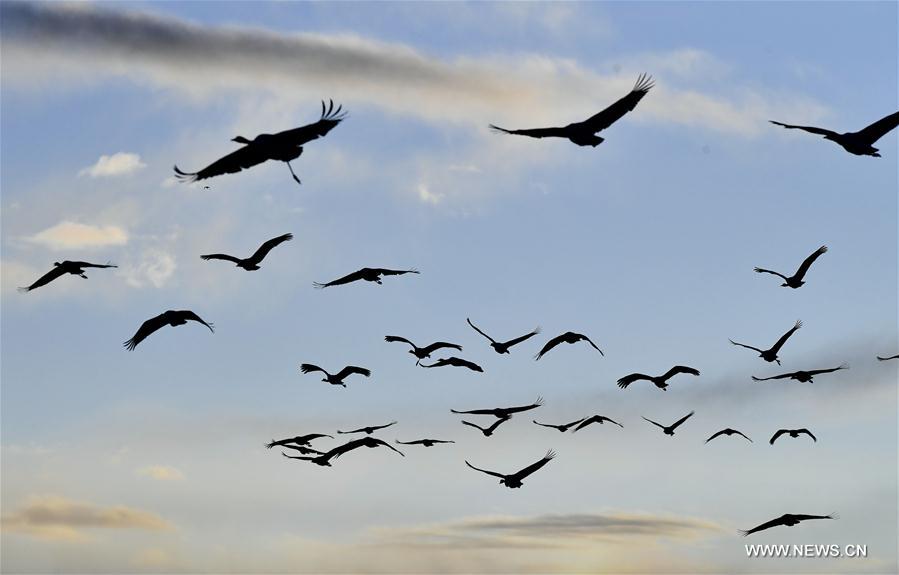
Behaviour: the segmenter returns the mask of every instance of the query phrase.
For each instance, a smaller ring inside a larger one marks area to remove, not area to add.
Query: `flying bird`
[[[489,437],[493,435],[493,434],[500,425],[508,421],[512,417],[510,416],[498,418],[491,426],[485,428],[473,423],[463,420],[462,419],[461,423],[468,426],[476,428],[482,432],[485,437]]]
[[[664,391],[668,388],[667,380],[677,374],[682,373],[690,374],[696,376],[700,375],[699,371],[691,367],[678,365],[673,367],[664,374],[656,377],[646,375],[639,373],[634,373],[621,378],[616,382],[621,389],[627,388],[632,383],[639,380],[646,380],[650,381],[657,387]]]
[[[848,369],[848,365],[845,363],[837,367],[829,369],[825,369],[802,371],[798,371],[765,378],[759,378],[752,376],[753,380],[758,382],[763,381],[781,379],[792,379],[802,383],[813,382],[813,376],[825,373],[831,373],[839,370]]]
[[[387,424],[375,426],[364,427],[352,430],[346,431],[342,431],[338,430],[337,433],[341,434],[364,433],[368,435],[372,434],[375,431],[389,427],[393,425],[397,424],[397,421],[393,421]]]
[[[275,446],[286,446],[292,443],[303,446],[309,445],[309,442],[315,439],[324,437],[333,438],[331,435],[314,433],[301,436],[297,436],[280,440],[273,440],[265,446],[269,449]]]
[[[29,286],[25,287],[19,287],[18,291],[25,293],[41,287],[66,274],[77,275],[84,279],[88,279],[83,268],[116,268],[116,265],[106,264],[94,264],[87,262],[66,260],[62,262],[54,262],[54,268],[42,276]]]
[[[384,338],[386,342],[401,342],[409,344],[412,348],[409,352],[418,358],[416,365],[419,365],[421,359],[429,358],[431,353],[437,350],[447,348],[455,349],[460,351],[462,350],[462,346],[456,344],[444,342],[436,342],[421,348],[416,345],[408,339],[398,336],[389,335]]]
[[[756,532],[779,526],[794,526],[803,521],[817,519],[838,519],[839,517],[835,512],[828,515],[812,515],[790,514],[785,514],[777,518],[757,526],[749,530],[740,530],[739,533],[744,537]]]
[[[322,455],[325,453],[306,446],[289,444],[286,444],[281,447],[292,449],[298,451],[303,455],[313,454],[318,455]]]
[[[243,144],[241,148],[219,159],[198,172],[190,173],[180,170],[176,165],[174,169],[176,179],[183,182],[193,182],[225,174],[236,173],[270,160],[282,161],[286,163],[294,180],[301,185],[301,181],[294,172],[290,162],[300,156],[303,151],[303,144],[324,136],[347,116],[340,105],[335,111],[332,100],[326,111],[324,101],[322,101],[322,113],[318,122],[273,134],[260,134],[251,141],[241,136],[233,137],[232,142]]]
[[[321,466],[331,466],[331,461],[350,451],[361,447],[374,448],[381,446],[385,446],[403,456],[402,452],[393,447],[388,443],[380,439],[372,437],[366,437],[358,439],[352,440],[321,455],[313,456],[291,456],[281,452],[287,458],[310,461]]]
[[[584,418],[568,423],[564,424],[551,424],[541,423],[533,419],[534,424],[545,427],[553,428],[563,433],[567,431],[572,427],[582,422]]]
[[[248,271],[260,270],[259,265],[271,250],[278,245],[293,238],[292,234],[288,233],[269,240],[262,244],[253,255],[248,258],[243,259],[225,254],[209,254],[199,256],[204,260],[221,260],[230,261],[236,264],[236,266]]]
[[[843,147],[848,152],[855,155],[864,155],[876,157],[881,157],[878,149],[873,147],[873,144],[886,134],[896,128],[899,123],[899,110],[879,120],[857,132],[847,132],[842,134],[826,129],[808,126],[791,125],[775,121],[770,122],[788,129],[800,129],[815,134],[822,135],[824,139],[832,141]]]
[[[522,485],[522,480],[538,470],[555,457],[556,453],[550,449],[542,459],[512,474],[506,475],[478,468],[472,465],[466,460],[465,463],[471,468],[486,474],[501,478],[499,483],[511,488],[520,488]]]
[[[543,404],[543,398],[539,396],[534,403],[528,405],[502,408],[479,409],[463,411],[451,409],[451,413],[464,414],[492,415],[500,419],[510,418],[513,414],[535,409]]]
[[[749,437],[737,430],[730,428],[725,428],[715,433],[704,442],[707,443],[712,440],[719,436],[724,435],[730,436],[735,434],[743,437],[749,441],[752,442],[752,441]]]
[[[885,361],[895,359],[899,359],[899,354],[896,355],[887,357],[876,356],[876,358],[880,361]]]
[[[396,443],[406,445],[421,445],[425,447],[431,447],[437,444],[456,443],[451,440],[425,439],[420,439],[407,442],[396,440]]]
[[[549,341],[545,345],[535,357],[535,360],[539,360],[544,355],[558,345],[562,343],[574,344],[580,341],[586,341],[604,357],[604,354],[587,336],[569,331],[554,338]]]
[[[647,421],[661,428],[666,435],[673,436],[675,429],[683,423],[692,416],[696,412],[692,411],[691,412],[674,423],[669,426],[665,426],[647,418],[642,417]]]
[[[304,363],[300,367],[301,372],[305,374],[318,371],[323,373],[327,376],[321,380],[332,385],[338,385],[347,387],[343,380],[348,376],[352,374],[359,374],[368,377],[372,374],[369,369],[355,366],[346,366],[339,372],[335,374],[331,374],[316,365]]]
[[[536,138],[554,137],[567,138],[573,143],[582,146],[597,146],[605,140],[595,134],[609,127],[627,113],[633,110],[638,103],[654,85],[651,78],[643,73],[638,79],[631,92],[600,112],[584,121],[572,123],[562,127],[509,130],[491,124],[490,127],[493,131],[509,134],[526,136]]]
[[[583,420],[574,430],[574,433],[594,423],[603,424],[608,421],[609,422],[619,426],[619,427],[623,428],[623,425],[607,417],[599,415],[594,415],[590,417]]]
[[[778,272],[757,267],[753,268],[755,272],[772,274],[780,277],[785,281],[781,286],[796,289],[804,285],[803,279],[813,262],[821,255],[828,251],[827,246],[821,246],[813,253],[806,258],[792,276],[788,277]]]
[[[428,365],[419,363],[420,367],[430,368],[447,366],[464,367],[477,372],[483,372],[484,370],[478,365],[470,361],[453,356],[453,357],[438,359],[435,363]]]
[[[793,333],[802,327],[802,322],[798,320],[797,321],[792,329],[788,330],[769,350],[764,350],[744,344],[729,340],[734,345],[754,350],[760,352],[760,357],[768,362],[776,362],[779,366],[781,363],[777,355],[781,348]]]
[[[800,434],[805,434],[812,438],[815,443],[817,441],[816,437],[807,429],[803,428],[801,429],[780,429],[773,435],[769,441],[772,446],[775,442],[781,435],[786,434],[793,438],[798,438]]]
[[[410,273],[419,274],[419,271],[414,269],[406,270],[394,270],[379,268],[363,268],[331,282],[324,283],[314,282],[313,285],[318,289],[355,282],[359,280],[363,280],[376,283],[380,285],[382,282],[381,276],[401,275]]]
[[[530,338],[540,333],[540,329],[539,327],[527,334],[505,342],[498,342],[482,331],[477,327],[467,318],[467,322],[472,328],[491,342],[490,345],[498,354],[509,354],[509,348]]]
[[[184,325],[189,321],[195,321],[202,324],[214,333],[214,324],[206,322],[193,312],[189,310],[167,310],[167,311],[153,318],[146,320],[140,327],[132,338],[124,342],[123,346],[129,350],[134,350],[138,344],[154,332],[167,325],[174,326]]]

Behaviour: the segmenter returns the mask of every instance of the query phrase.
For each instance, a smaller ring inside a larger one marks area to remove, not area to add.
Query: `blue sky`
[[[2,565],[4,572],[519,572],[896,572],[897,364],[873,360],[897,351],[897,133],[878,142],[883,158],[855,157],[812,135],[778,129],[768,119],[854,131],[897,109],[896,3],[329,4],[281,3],[2,4],[0,183],[2,187]],[[194,170],[235,149],[229,139],[315,122],[323,97],[345,105],[349,117],[292,164],[304,183],[297,187],[283,165],[271,163],[209,181],[210,190],[173,182],[171,166]],[[443,437],[458,442],[444,448],[356,452],[329,469],[286,460],[261,446],[272,438],[394,421],[384,440]],[[593,148],[493,134],[486,126],[530,127],[582,120],[625,94],[643,71],[653,75],[657,86]],[[867,543],[865,560],[748,560],[736,532],[785,513],[831,513],[842,518],[754,535],[754,543]],[[625,424],[563,435],[517,416],[489,439],[464,426],[448,410],[523,404],[540,395],[547,401],[533,417],[556,423],[600,412]],[[486,373],[417,368],[402,345],[384,343],[385,334],[456,342]],[[169,309],[191,309],[216,325],[215,335],[196,325],[161,330],[130,354],[120,347],[145,319]],[[419,268],[421,275],[318,291],[311,286],[365,266]],[[120,267],[62,279],[29,294],[16,293],[62,259],[111,261]],[[463,462],[511,472],[553,448],[559,456],[515,491],[466,468]],[[298,372],[299,363],[369,366],[373,377],[337,389]],[[249,255],[263,240],[293,232],[252,274],[197,257],[213,251]],[[677,363],[698,367],[701,377],[680,376],[665,394],[645,384],[621,392],[614,381],[631,372],[661,373]],[[789,272],[822,243],[829,246],[799,290],[781,289],[777,278],[752,273],[755,265]],[[749,378],[844,363],[852,368],[807,384],[754,384]],[[726,340],[769,346],[800,317],[806,325],[783,347],[783,371]],[[499,340],[542,326],[543,334],[499,357],[465,323],[466,316]],[[562,346],[536,364],[531,357],[547,339],[568,330],[587,333],[606,357],[585,346]],[[809,427],[819,441],[766,442],[779,427]],[[697,414],[671,439],[639,418],[672,422],[693,409]],[[755,441],[701,443],[723,426],[743,430]],[[104,155],[115,169],[90,172]]]

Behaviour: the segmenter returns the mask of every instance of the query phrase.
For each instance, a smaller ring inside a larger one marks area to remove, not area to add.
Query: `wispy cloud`
[[[137,474],[161,481],[175,481],[184,479],[183,473],[178,469],[170,466],[162,465],[154,465],[139,468]]]
[[[69,221],[63,221],[25,239],[31,242],[45,246],[55,250],[61,250],[87,248],[96,248],[123,245],[128,242],[128,233],[122,228],[114,225],[98,226]]]
[[[175,256],[161,249],[147,248],[136,263],[123,266],[121,272],[124,276],[127,283],[133,287],[142,287],[149,283],[158,289],[165,286],[173,275],[177,266]]]
[[[79,171],[79,176],[88,176],[94,178],[108,177],[129,175],[147,166],[141,160],[139,154],[119,152],[112,155],[101,155],[96,163]]]

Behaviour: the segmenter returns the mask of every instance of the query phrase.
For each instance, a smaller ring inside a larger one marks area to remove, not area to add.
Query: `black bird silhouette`
[[[875,357],[880,361],[885,361],[895,359],[899,359],[899,354],[897,354],[897,355],[885,357],[877,356]]]
[[[87,279],[83,268],[116,268],[116,265],[106,264],[94,264],[87,262],[66,260],[62,262],[54,262],[54,268],[42,276],[29,286],[25,287],[19,287],[18,291],[25,293],[41,287],[66,274],[72,274]]]
[[[511,418],[511,414],[510,416],[502,417],[498,418],[492,425],[486,428],[480,426],[476,424],[463,420],[461,422],[462,424],[476,428],[480,430],[485,437],[492,436],[496,429],[502,424],[506,422]]]
[[[590,417],[583,420],[573,431],[576,432],[594,423],[603,424],[607,421],[616,425],[617,425],[623,429],[623,425],[607,417],[599,415],[594,415]]]
[[[537,424],[537,425],[556,429],[561,432],[565,432],[572,427],[578,424],[584,420],[584,418],[568,423],[564,424],[551,424],[541,423],[533,419],[533,423]]]
[[[297,436],[280,440],[273,440],[265,446],[269,449],[275,446],[288,446],[288,444],[292,443],[303,446],[309,445],[310,441],[315,439],[324,437],[333,438],[331,435],[314,433],[301,436]]]
[[[286,444],[281,447],[292,449],[298,451],[303,455],[313,454],[318,455],[323,455],[324,452],[313,449],[309,447],[300,445]]]
[[[282,161],[286,163],[294,180],[300,185],[300,180],[294,172],[290,162],[302,154],[304,144],[325,135],[347,116],[340,105],[335,111],[331,100],[326,112],[324,100],[322,103],[322,114],[320,120],[315,123],[273,134],[260,134],[251,141],[239,135],[231,140],[245,146],[223,157],[197,172],[192,173],[184,172],[175,165],[174,170],[178,180],[184,182],[193,182],[225,174],[236,173],[270,160]]]
[[[246,259],[242,259],[226,254],[209,254],[199,256],[204,260],[224,260],[234,262],[237,266],[247,271],[252,271],[260,269],[259,265],[262,261],[273,248],[281,243],[292,239],[293,235],[288,233],[269,240],[262,244],[253,255]]]
[[[757,267],[753,268],[755,272],[772,274],[783,278],[784,282],[781,286],[796,289],[804,285],[803,279],[813,262],[821,255],[828,251],[827,246],[821,246],[813,253],[807,257],[792,276],[788,277],[778,272]]]
[[[816,375],[826,373],[831,373],[839,370],[848,369],[848,365],[845,363],[835,368],[792,372],[765,378],[759,378],[752,376],[753,380],[758,382],[763,381],[781,379],[792,379],[802,383],[809,382],[813,382],[813,377]]]
[[[386,428],[391,426],[397,424],[397,421],[393,421],[387,424],[375,426],[364,427],[353,430],[346,431],[342,431],[338,430],[337,433],[341,434],[364,433],[368,435],[372,434],[374,431]]]
[[[779,526],[794,526],[803,521],[817,519],[838,519],[839,517],[835,512],[828,515],[813,515],[791,514],[786,514],[748,530],[739,530],[738,532],[744,537],[756,532]]]
[[[617,383],[621,389],[625,389],[632,383],[639,380],[646,380],[650,381],[663,391],[667,390],[668,385],[666,381],[673,376],[680,373],[690,374],[696,376],[700,375],[699,371],[691,367],[678,365],[673,367],[664,374],[660,376],[654,377],[639,373],[634,373],[626,376],[619,379]]]
[[[415,365],[419,365],[421,359],[429,358],[431,353],[439,349],[448,348],[454,349],[462,351],[462,346],[456,344],[444,342],[436,342],[424,347],[420,348],[408,339],[398,336],[389,335],[384,338],[386,342],[403,342],[409,344],[413,349],[409,350],[409,353],[415,355],[418,360]]]
[[[150,335],[159,329],[167,325],[174,326],[184,325],[189,321],[195,321],[204,325],[214,334],[214,324],[206,322],[193,312],[189,310],[167,310],[167,311],[153,318],[146,320],[140,327],[132,338],[124,342],[123,346],[130,350],[134,350],[138,344]]]
[[[730,428],[725,428],[715,433],[704,442],[707,443],[717,437],[722,435],[726,435],[728,436],[736,434],[739,435],[752,442],[750,438],[741,432],[737,430]]]
[[[582,146],[597,146],[605,139],[594,134],[609,127],[627,113],[633,110],[637,104],[653,86],[652,78],[643,73],[638,79],[631,92],[600,112],[584,121],[572,123],[562,127],[509,130],[491,124],[490,128],[495,131],[508,134],[528,136],[534,138],[557,137],[569,139],[572,143]]]
[[[448,366],[465,367],[473,371],[480,372],[484,371],[480,366],[472,362],[453,356],[451,357],[438,359],[435,363],[428,365],[419,363],[420,367],[429,368]]]
[[[509,354],[509,348],[530,338],[540,333],[540,329],[539,327],[527,334],[505,342],[498,342],[482,331],[477,327],[467,318],[468,324],[476,331],[488,339],[492,348],[499,354]]]
[[[518,413],[534,409],[542,405],[543,405],[543,398],[539,396],[534,403],[528,405],[502,408],[479,409],[463,411],[451,409],[451,413],[462,414],[492,415],[498,418],[509,418],[516,413]]]
[[[412,445],[421,445],[425,447],[431,447],[437,444],[456,443],[451,440],[425,439],[420,439],[407,442],[404,442],[399,440],[395,440],[397,444]]]
[[[647,418],[642,417],[647,421],[663,429],[663,431],[666,435],[673,436],[675,429],[683,423],[692,416],[696,413],[692,410],[691,412],[674,423],[669,426],[665,426]]]
[[[809,436],[816,442],[817,441],[816,437],[807,429],[804,428],[800,429],[780,429],[773,435],[769,441],[772,446],[776,440],[783,434],[789,434],[790,437],[794,438],[798,438],[800,434],[805,434]]]
[[[899,110],[879,120],[857,132],[847,132],[842,134],[826,129],[808,126],[790,125],[775,121],[770,122],[788,129],[798,129],[823,136],[825,140],[830,140],[841,146],[848,152],[855,155],[864,155],[876,157],[881,157],[878,149],[872,146],[879,139],[899,125]]]
[[[522,480],[538,470],[556,456],[555,451],[549,450],[544,457],[540,460],[512,474],[506,475],[478,468],[472,465],[466,460],[465,463],[472,469],[500,478],[499,483],[511,488],[520,488],[522,485]]]
[[[321,466],[331,466],[331,459],[335,459],[350,451],[361,447],[374,448],[381,446],[385,446],[403,456],[402,452],[393,447],[388,443],[380,439],[372,437],[366,437],[358,439],[352,440],[321,455],[315,456],[291,456],[281,452],[284,457],[295,459],[310,461]]]
[[[369,369],[355,366],[346,366],[341,371],[336,374],[331,374],[316,365],[304,363],[300,367],[301,372],[305,374],[312,372],[319,371],[327,376],[321,380],[332,385],[340,385],[346,388],[346,384],[342,380],[352,374],[359,374],[368,377],[372,374]]]
[[[789,329],[769,350],[764,350],[744,344],[729,340],[734,345],[754,350],[760,352],[760,357],[768,362],[776,362],[779,366],[781,363],[777,354],[781,348],[793,333],[802,327],[802,322],[798,319],[793,328]]]
[[[580,341],[586,341],[604,357],[604,354],[587,336],[569,331],[554,338],[549,341],[545,345],[535,357],[535,360],[539,360],[544,355],[558,345],[562,343],[574,344]]]
[[[406,270],[394,270],[379,268],[364,268],[340,278],[326,283],[313,282],[314,287],[321,289],[328,287],[345,284],[360,280],[363,280],[376,283],[380,285],[382,283],[381,276],[397,275],[401,275],[410,273],[419,274],[420,272],[414,269]]]

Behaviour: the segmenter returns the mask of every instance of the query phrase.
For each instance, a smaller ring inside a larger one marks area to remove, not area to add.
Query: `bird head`
[[[59,262],[54,262],[54,264],[53,265],[57,267],[61,265],[61,263]]]
[[[238,143],[245,144],[249,144],[252,142],[251,141],[242,136],[239,135],[234,138],[232,138],[232,141]]]

